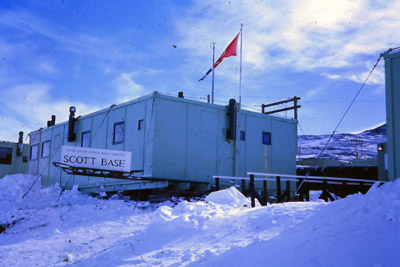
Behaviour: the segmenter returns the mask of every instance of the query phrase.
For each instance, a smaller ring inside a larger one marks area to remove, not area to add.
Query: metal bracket
[[[53,162],[52,164],[56,167],[60,168],[68,174],[75,175],[90,176],[106,178],[126,179],[135,180],[139,180],[142,178],[133,176],[134,173],[143,172],[143,170],[133,170],[129,172],[115,171],[99,169],[88,168],[72,166],[64,163],[58,162]]]

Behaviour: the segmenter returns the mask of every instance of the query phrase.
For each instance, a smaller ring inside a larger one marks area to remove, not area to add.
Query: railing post
[[[365,194],[363,188],[364,184],[365,183],[361,182],[359,184],[359,192],[362,192],[360,193]]]
[[[255,207],[255,203],[254,188],[254,174],[250,174],[249,191],[250,191],[251,199],[251,207],[253,208]]]
[[[241,181],[241,190],[243,195],[245,195],[246,185],[245,186],[245,181],[243,178]]]
[[[220,184],[219,186],[220,180],[217,176],[217,178],[215,178],[215,183],[216,191],[219,191],[220,189]]]
[[[341,198],[346,197],[347,197],[349,191],[348,190],[347,186],[347,182],[345,179],[342,183],[343,189],[340,191],[344,194],[339,197],[343,197]]]
[[[268,197],[267,186],[267,182],[265,179],[263,182],[263,197],[265,201],[266,204],[268,201]]]
[[[286,201],[289,202],[290,200],[290,181],[286,181],[286,193],[287,191],[286,197]]]
[[[323,182],[323,199],[326,201],[324,202],[328,202],[328,191],[327,193],[328,186],[327,179],[324,179]]]
[[[306,201],[308,201],[309,203],[310,199],[310,195],[309,193],[310,189],[308,185],[306,180],[304,180],[304,185],[303,183],[305,190],[305,197]]]
[[[276,177],[277,193],[277,202],[280,203],[282,202],[281,195],[281,187],[280,176],[278,176]]]

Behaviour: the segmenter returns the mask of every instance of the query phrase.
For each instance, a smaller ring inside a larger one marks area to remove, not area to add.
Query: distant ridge
[[[386,133],[387,127],[386,129],[386,124],[384,124],[382,125],[377,127],[373,129],[363,131],[361,134],[384,134],[386,137]]]
[[[335,134],[322,155],[321,158],[325,158],[346,161],[350,161],[356,158],[356,148],[352,139],[362,140],[362,145],[358,146],[359,155],[362,157],[373,158],[377,156],[377,144],[386,142],[386,123],[373,129],[366,130],[358,134],[348,134],[350,133]],[[317,157],[331,135],[300,135],[298,138],[298,142],[300,157],[302,159]]]

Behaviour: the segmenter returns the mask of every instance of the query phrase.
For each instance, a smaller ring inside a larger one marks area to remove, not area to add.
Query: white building
[[[20,132],[19,142],[12,142],[0,141],[0,179],[7,175],[22,173],[26,173],[28,165],[28,145],[23,143],[22,132]]]
[[[155,92],[149,95],[90,114],[73,118],[68,122],[61,123],[30,133],[30,148],[29,173],[42,175],[42,186],[47,186],[58,183],[66,189],[78,184],[81,191],[87,192],[125,190],[132,190],[163,187],[174,185],[184,189],[194,186],[201,189],[206,189],[214,183],[213,175],[236,176],[247,176],[248,171],[290,174],[296,174],[297,121],[245,110],[239,110],[234,102],[229,105],[224,106],[189,100],[182,97],[172,97]],[[130,162],[122,164],[125,169],[128,165],[131,170],[143,170],[139,175],[149,179],[144,181],[137,181],[68,174],[57,167],[52,162],[60,162],[88,168],[88,166],[66,160],[65,150],[69,147],[80,148],[72,153],[92,153],[90,149],[100,149],[110,151],[124,151],[131,154]]]

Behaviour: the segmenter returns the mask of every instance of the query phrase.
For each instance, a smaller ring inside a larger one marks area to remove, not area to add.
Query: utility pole
[[[360,151],[361,149],[363,144],[363,140],[361,139],[351,139],[351,145],[356,147],[356,159],[360,159],[359,153],[358,146],[360,146]]]
[[[212,43],[213,47],[213,51],[212,66],[212,86],[211,99],[211,103],[214,104],[214,75],[215,77],[214,72],[215,55],[215,44],[217,43],[213,42]]]

